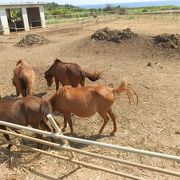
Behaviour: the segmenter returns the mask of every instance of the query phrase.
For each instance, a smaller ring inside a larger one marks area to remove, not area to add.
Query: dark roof
[[[32,6],[43,5],[46,3],[0,3],[0,6]]]

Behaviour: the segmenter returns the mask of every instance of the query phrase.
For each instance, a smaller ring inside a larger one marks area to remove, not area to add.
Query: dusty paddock
[[[18,59],[25,58],[34,67],[37,77],[35,88],[35,94],[47,98],[55,91],[55,86],[47,88],[46,83],[43,77],[43,73],[53,61],[57,57],[65,61],[78,63],[84,68],[90,71],[97,70],[104,70],[103,79],[96,84],[110,84],[116,86],[120,83],[121,79],[125,77],[131,81],[139,95],[140,102],[138,106],[128,105],[128,101],[126,95],[117,96],[113,108],[113,110],[117,117],[118,131],[114,137],[109,137],[112,127],[111,120],[107,125],[104,131],[104,136],[97,138],[96,135],[102,123],[101,119],[98,115],[85,119],[81,119],[73,116],[74,127],[79,137],[109,143],[127,146],[176,155],[180,155],[180,136],[174,132],[180,131],[180,113],[179,109],[180,105],[180,85],[179,81],[180,75],[180,52],[173,50],[171,51],[167,50],[155,49],[147,41],[148,37],[158,34],[165,33],[180,33],[180,26],[177,22],[155,21],[153,19],[125,20],[119,20],[88,27],[84,29],[65,33],[60,33],[42,34],[52,42],[42,46],[37,46],[29,48],[18,48],[13,45],[18,39],[14,37],[8,38],[0,43],[0,63],[1,69],[0,82],[3,88],[3,96],[8,97],[12,94],[16,93],[11,81],[13,69]],[[83,168],[77,169],[77,166],[57,159],[27,151],[22,151],[16,147],[11,154],[1,147],[0,158],[0,179],[83,179],[123,179],[123,178],[106,173]],[[125,42],[119,45],[111,43],[97,42],[90,41],[89,37],[95,30],[107,26],[114,29],[123,29],[129,27],[135,32],[146,38],[141,40]],[[102,154],[106,154],[125,159],[165,168],[173,170],[180,171],[180,165],[179,163],[120,152],[111,151],[103,149],[71,143],[72,146],[81,149]],[[79,158],[87,162],[108,167],[148,179],[177,179],[172,177],[131,167],[124,166],[114,163],[107,162],[96,159],[79,156]],[[62,117],[57,117],[60,123],[62,124]],[[67,154],[63,152],[57,152],[54,148],[55,153]],[[150,61],[151,67],[146,66]],[[86,80],[87,85],[92,83]]]

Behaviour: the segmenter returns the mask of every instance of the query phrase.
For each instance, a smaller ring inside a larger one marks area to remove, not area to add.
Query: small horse
[[[71,113],[72,113],[80,117],[89,117],[93,115],[98,112],[99,115],[103,118],[104,122],[100,130],[99,129],[99,134],[101,134],[109,119],[109,115],[113,123],[114,128],[110,135],[114,135],[114,134],[117,130],[116,124],[116,120],[111,108],[112,105],[115,99],[115,93],[121,93],[126,92],[128,96],[130,103],[133,93],[134,93],[137,99],[137,104],[138,102],[138,97],[136,93],[133,89],[132,86],[124,81],[122,81],[120,85],[117,89],[108,87],[103,85],[81,87],[75,88],[67,86],[60,88],[49,100],[52,106],[53,110],[54,111],[58,111],[64,114],[64,126],[62,130],[63,132],[67,126],[67,121],[70,127],[71,133],[74,133],[73,126],[72,127]]]
[[[50,127],[47,123],[47,118],[45,117],[49,114],[52,114],[52,108],[49,102],[42,99],[38,97],[32,96],[27,96],[27,97],[15,99],[4,100],[0,100],[0,120],[3,121],[20,125],[26,126],[30,125],[34,128],[40,128],[44,129],[48,131],[52,131]],[[4,137],[9,141],[10,141],[9,135],[5,134],[4,133]],[[37,134],[35,136],[41,139],[43,135]],[[0,129],[6,129],[6,127],[2,125],[0,125]],[[10,149],[12,145],[10,143],[7,148]]]
[[[32,87],[35,80],[35,74],[32,68],[28,63],[23,60],[19,60],[16,65],[15,69],[14,70],[14,75],[12,80],[14,87],[15,85],[17,97],[18,96],[21,94],[24,97],[28,95],[32,95],[33,94],[33,90]]]
[[[100,79],[102,72],[96,72],[92,74],[81,69],[81,68],[78,64],[72,63],[65,63],[58,59],[56,59],[49,69],[43,74],[45,74],[45,78],[49,87],[51,86],[55,78],[56,88],[57,91],[59,88],[59,83],[60,81],[63,86],[67,85],[71,85],[73,87],[77,87],[80,83],[82,87],[85,83],[85,77],[92,81],[96,81],[96,80]]]

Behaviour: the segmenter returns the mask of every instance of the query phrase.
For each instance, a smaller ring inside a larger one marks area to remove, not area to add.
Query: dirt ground
[[[103,133],[103,136],[98,139],[96,135],[102,123],[101,118],[97,115],[90,118],[83,119],[73,116],[73,121],[75,132],[82,138],[147,150],[175,155],[180,155],[180,135],[175,132],[180,132],[180,85],[179,81],[180,77],[180,49],[164,49],[157,47],[153,44],[152,36],[164,33],[176,33],[180,34],[180,26],[179,22],[164,22],[145,19],[143,20],[120,20],[98,24],[78,30],[65,33],[55,33],[41,34],[46,38],[51,41],[49,44],[27,48],[20,48],[13,45],[19,40],[15,37],[5,37],[0,44],[0,81],[3,91],[3,97],[9,98],[15,91],[11,81],[13,70],[18,59],[26,59],[33,67],[37,76],[35,86],[35,95],[41,96],[46,99],[55,92],[55,83],[52,87],[48,88],[43,74],[52,63],[55,58],[59,58],[64,61],[77,63],[92,73],[95,70],[104,70],[103,77],[104,78],[93,84],[104,84],[116,86],[120,84],[121,79],[126,78],[132,83],[139,96],[139,102],[138,106],[128,104],[128,98],[124,95],[116,95],[116,100],[113,106],[113,110],[117,119],[118,131],[114,137],[109,136],[112,129],[112,122],[109,121]],[[0,150],[0,179],[15,179],[19,180],[24,179],[48,179],[53,180],[60,179],[77,180],[81,179],[86,180],[100,179],[109,180],[125,179],[111,174],[84,168],[78,168],[76,164],[67,163],[56,158],[49,157],[44,155],[23,150],[14,147],[11,153],[1,147]],[[72,147],[108,155],[149,165],[156,166],[180,172],[180,164],[176,162],[129,153],[118,152],[91,146],[82,145],[75,143],[70,143]],[[78,154],[78,159],[93,164],[107,167],[147,179],[156,179],[160,180],[169,179],[173,180],[177,178],[145,170],[110,162],[84,156]],[[114,29],[120,29],[131,28],[132,31],[139,34],[139,38],[131,39],[119,44],[111,42],[94,41],[90,39],[90,35],[96,30],[104,27],[108,27]],[[64,152],[51,149],[51,151],[57,154],[68,154]],[[56,116],[62,126],[62,116]],[[92,84],[92,82],[86,80],[86,84]],[[69,133],[69,127],[66,132]],[[149,62],[150,66],[146,66]]]

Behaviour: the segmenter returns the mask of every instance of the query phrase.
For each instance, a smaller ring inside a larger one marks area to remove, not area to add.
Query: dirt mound
[[[154,37],[155,39],[155,44],[159,46],[160,47],[166,48],[170,48],[177,49],[180,45],[180,35],[176,34],[170,34],[164,33],[166,34],[162,34]]]
[[[16,46],[21,47],[26,47],[31,46],[36,44],[40,45],[45,44],[49,41],[42,36],[40,36],[36,34],[29,34],[27,35],[20,40],[16,45]]]
[[[106,28],[100,29],[95,32],[91,37],[91,39],[98,40],[102,40],[111,41],[117,43],[121,43],[122,41],[136,37],[137,37],[137,34],[133,33],[130,28],[127,28],[123,30],[110,30],[107,26]]]

